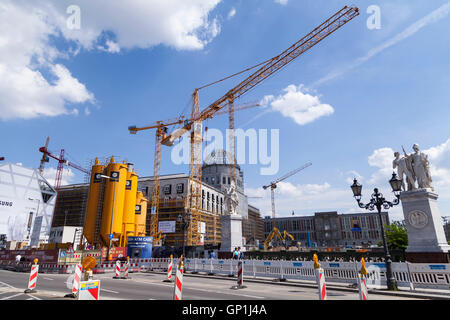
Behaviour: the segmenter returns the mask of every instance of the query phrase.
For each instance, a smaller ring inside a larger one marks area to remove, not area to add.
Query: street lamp
[[[183,257],[185,257],[185,232],[190,224],[191,217],[191,213],[190,210],[187,210],[187,212],[185,216],[183,217],[181,213],[178,215],[177,220],[181,225],[183,232],[183,243],[182,241],[183,249]]]
[[[394,290],[396,286],[396,282],[393,276],[392,271],[392,262],[387,243],[382,220],[381,209],[383,208],[387,210],[392,207],[399,204],[400,194],[402,185],[402,181],[398,179],[397,175],[393,173],[392,177],[389,181],[393,192],[396,197],[392,202],[386,200],[376,187],[374,190],[374,192],[371,196],[371,199],[369,203],[365,204],[361,203],[361,197],[362,185],[358,183],[357,179],[355,177],[353,185],[350,186],[352,190],[354,197],[357,202],[359,207],[368,210],[372,211],[376,208],[378,212],[383,243],[385,258],[386,268],[386,272],[387,284],[388,290]]]

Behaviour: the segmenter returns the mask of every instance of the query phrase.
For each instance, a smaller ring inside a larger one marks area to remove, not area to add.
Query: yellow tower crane
[[[236,185],[235,169],[234,142],[234,101],[249,91],[281,69],[360,14],[359,9],[354,6],[346,6],[340,10],[312,31],[278,55],[261,63],[225,78],[199,88],[195,89],[192,95],[192,109],[190,120],[185,123],[183,127],[175,131],[161,140],[162,144],[170,146],[179,138],[184,134],[190,131],[191,153],[189,172],[189,178],[186,201],[186,206],[191,213],[191,222],[188,229],[188,234],[187,245],[196,245],[200,240],[200,235],[198,231],[198,225],[200,217],[201,201],[202,130],[202,121],[213,118],[217,112],[227,106],[229,111],[230,141],[229,151],[230,157],[233,162],[231,166],[231,175],[234,185]],[[209,86],[225,80],[258,67],[260,68],[203,110],[200,111],[198,91]]]
[[[288,173],[274,181],[270,182],[270,184],[262,187],[265,190],[270,187],[271,193],[272,218],[272,230],[271,232],[264,242],[264,250],[267,250],[269,244],[274,238],[279,240],[286,244],[287,236],[294,240],[293,236],[288,233],[284,231],[282,236],[279,230],[276,226],[275,204],[274,189],[276,189],[278,183],[312,165],[312,163],[308,162],[302,166]]]

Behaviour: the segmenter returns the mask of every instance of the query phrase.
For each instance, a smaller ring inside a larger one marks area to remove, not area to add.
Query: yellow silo
[[[137,191],[136,204],[135,216],[136,232],[136,236],[145,236],[146,234],[146,222],[147,208],[147,204],[148,200],[144,197],[143,193],[139,191],[138,193]]]
[[[97,157],[95,163],[92,167],[91,174],[87,207],[85,217],[83,232],[89,244],[94,244],[95,234],[95,228],[97,216],[99,205],[99,198],[102,186],[102,179],[99,175],[103,174],[104,168],[105,166],[99,164]]]
[[[109,234],[112,233],[114,237],[120,239],[122,231],[124,198],[125,194],[125,187],[127,175],[127,166],[124,164],[114,162],[114,158],[112,157],[110,162],[107,167],[106,171],[106,175],[110,177],[110,178],[106,180],[106,184],[104,194],[103,212],[101,226],[101,236],[105,243],[109,243]]]
[[[124,201],[123,214],[123,221],[122,242],[121,246],[127,246],[127,237],[135,235],[135,211],[137,192],[138,176],[134,171],[133,164],[129,163],[127,165],[128,168],[126,184]]]

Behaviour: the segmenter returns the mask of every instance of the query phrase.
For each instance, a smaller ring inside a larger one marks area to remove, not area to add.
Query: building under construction
[[[83,242],[97,247],[108,246],[111,234],[113,239],[112,246],[126,246],[128,236],[153,236],[159,241],[155,241],[155,245],[162,244],[167,246],[180,247],[186,244],[186,224],[184,220],[188,211],[186,204],[187,189],[189,176],[185,174],[160,175],[160,197],[158,215],[158,235],[151,234],[152,215],[150,203],[153,190],[154,177],[138,177],[131,163],[117,162],[112,158],[101,164],[98,160],[92,166],[89,183],[63,186],[59,191],[52,227],[70,226],[75,227],[83,227]],[[224,189],[230,184],[228,163],[221,161],[221,157],[209,157],[203,168],[206,174],[202,184],[201,196],[202,194],[199,226],[200,242],[196,245],[216,248],[220,246],[222,234],[220,217],[226,213]],[[263,241],[263,222],[257,208],[249,206],[243,188],[243,174],[238,166],[236,167],[239,184],[237,190],[240,202],[238,212],[243,218],[242,225],[243,237],[248,245],[254,246]]]

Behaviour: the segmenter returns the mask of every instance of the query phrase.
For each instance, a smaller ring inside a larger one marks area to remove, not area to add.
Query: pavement
[[[254,279],[244,278],[245,289],[232,289],[236,284],[236,278],[224,276],[185,273],[183,280],[183,300],[311,300],[317,300],[317,286],[313,283],[294,281],[277,282],[266,279]],[[174,284],[163,281],[167,276],[165,272],[130,273],[130,279],[113,279],[113,272],[94,275],[95,279],[101,280],[101,300],[172,300]],[[24,294],[29,274],[25,273],[0,270],[0,300],[74,300],[63,296],[71,292],[67,283],[71,283],[70,274],[38,274],[37,292],[32,294]],[[369,290],[369,300],[417,300],[450,299],[450,295],[400,291],[396,292],[386,292],[382,290]],[[328,300],[359,300],[357,289],[350,288],[345,284],[327,284]]]

